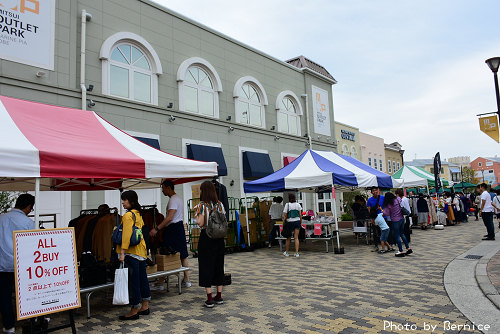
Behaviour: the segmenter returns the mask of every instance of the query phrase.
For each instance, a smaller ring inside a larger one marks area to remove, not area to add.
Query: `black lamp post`
[[[497,74],[500,64],[500,57],[495,57],[488,59],[485,61],[494,74],[495,87],[497,106],[497,114],[500,119],[500,94],[499,89],[498,78]]]

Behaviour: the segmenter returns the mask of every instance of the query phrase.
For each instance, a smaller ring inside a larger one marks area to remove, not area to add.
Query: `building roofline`
[[[175,17],[209,32],[249,50],[267,58],[277,63],[278,63],[298,72],[303,73],[304,71],[296,67],[266,53],[237,40],[227,35],[183,15],[162,5],[151,0],[138,0],[143,3],[144,3]],[[311,71],[319,78],[332,84],[336,84],[338,82],[336,80],[332,80],[314,71]]]
[[[338,123],[336,124],[347,126],[355,129],[359,131],[359,128],[356,127],[348,124],[336,121],[334,121],[334,123]]]

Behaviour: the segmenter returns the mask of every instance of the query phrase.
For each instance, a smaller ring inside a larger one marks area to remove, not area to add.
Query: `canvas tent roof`
[[[286,189],[299,189],[304,190],[311,189],[316,190],[317,188],[334,185],[350,187],[367,187],[378,186],[382,188],[391,188],[399,186],[392,177],[365,164],[351,157],[342,155],[329,151],[325,151],[307,150],[289,164],[276,172],[260,179],[244,183],[244,189],[245,193],[249,193],[275,191],[282,191]]]
[[[403,165],[403,167],[395,173],[393,174],[393,178],[398,179],[402,179],[405,187],[427,186],[432,187],[435,185],[434,175],[419,167],[408,165]],[[441,178],[442,184],[444,186],[449,186],[450,182],[443,178]]]
[[[217,175],[217,164],[213,162],[204,162],[186,159],[158,150],[137,140],[109,123],[94,112],[49,105],[0,96],[0,190],[34,190],[36,179],[40,178],[40,190],[104,190],[124,188],[149,188],[158,186],[163,178],[173,179],[175,183],[181,183]]]

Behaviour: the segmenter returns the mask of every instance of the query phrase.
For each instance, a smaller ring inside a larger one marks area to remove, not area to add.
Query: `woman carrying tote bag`
[[[135,191],[129,190],[122,193],[121,197],[123,208],[127,210],[122,219],[123,228],[121,245],[117,245],[116,249],[120,262],[127,266],[129,273],[129,288],[132,293],[130,299],[131,311],[125,315],[118,318],[121,320],[134,320],[139,319],[139,315],[150,315],[149,302],[151,299],[149,284],[146,271],[147,248],[143,237],[138,244],[131,247],[130,241],[133,231],[133,224],[138,228],[142,229],[144,223],[140,213],[141,206],[138,201],[138,197]]]

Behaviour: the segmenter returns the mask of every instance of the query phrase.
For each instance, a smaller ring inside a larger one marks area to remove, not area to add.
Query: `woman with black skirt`
[[[201,184],[200,204],[196,207],[195,216],[200,227],[201,231],[198,246],[199,280],[199,286],[204,287],[207,295],[207,299],[204,304],[206,308],[212,308],[216,304],[223,304],[222,292],[222,288],[224,277],[224,256],[225,246],[224,239],[210,239],[206,233],[206,228],[208,217],[213,210],[217,210],[225,214],[222,203],[218,200],[214,184],[209,181],[206,181]],[[212,286],[217,286],[217,294],[214,298],[212,294]]]

